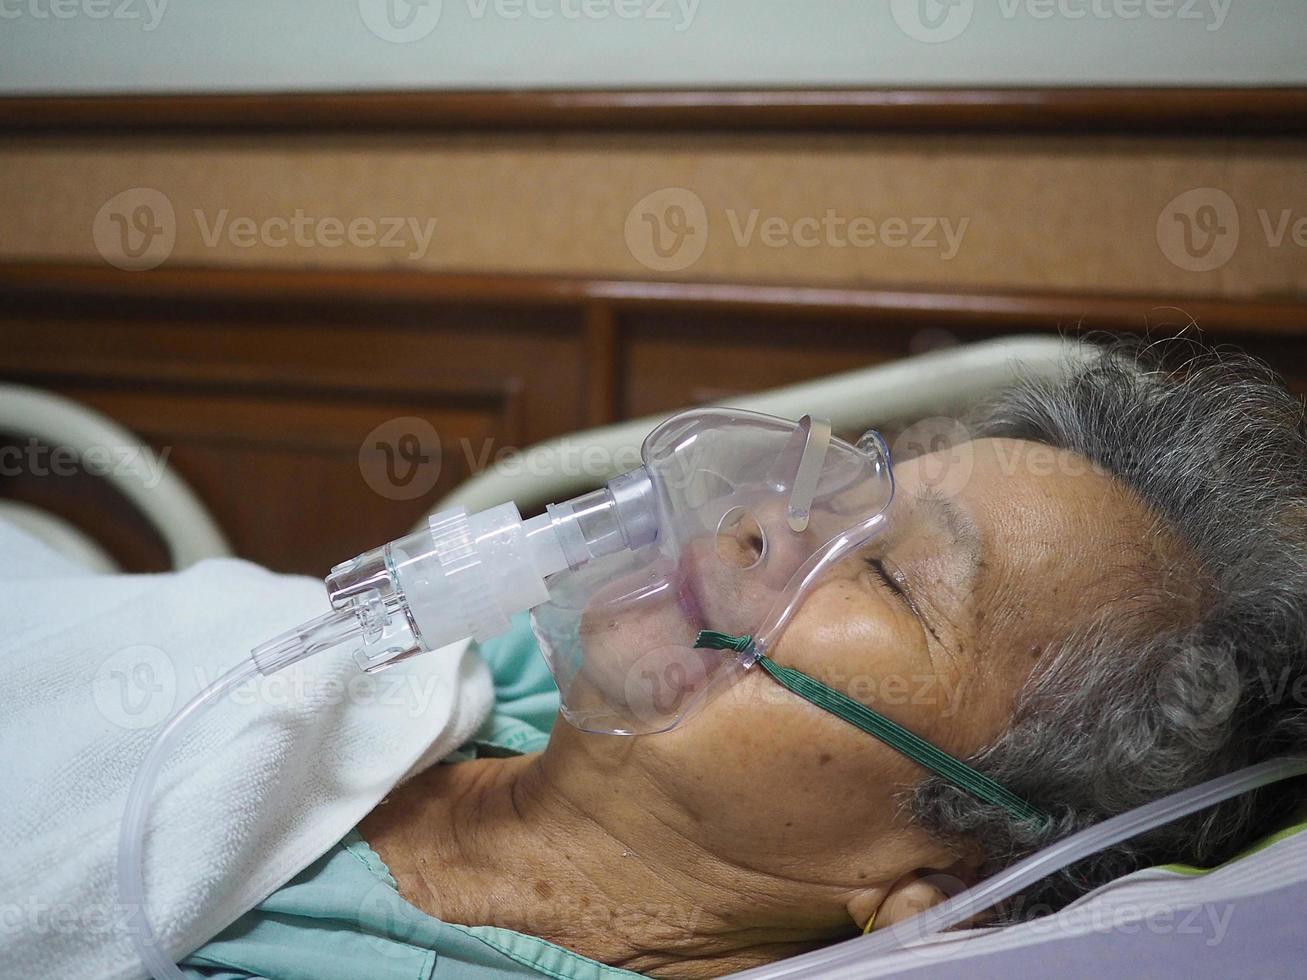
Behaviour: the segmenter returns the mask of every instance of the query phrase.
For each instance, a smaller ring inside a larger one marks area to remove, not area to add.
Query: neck
[[[638,801],[614,793],[612,782],[585,793],[552,774],[546,757],[535,755],[434,767],[401,788],[363,823],[363,834],[391,868],[405,897],[431,915],[451,923],[500,926],[540,937],[602,962],[657,976],[694,978],[716,976],[795,954],[842,935],[838,909],[844,900],[834,890],[723,862],[671,827],[644,793]],[[812,908],[833,909],[823,924],[813,921]],[[793,916],[795,907],[809,910],[807,915]]]

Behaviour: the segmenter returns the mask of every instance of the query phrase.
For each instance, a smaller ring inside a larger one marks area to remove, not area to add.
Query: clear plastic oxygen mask
[[[888,454],[881,436],[871,431],[854,445],[833,437],[828,423],[806,417],[798,423],[744,411],[711,409],[685,412],[663,423],[643,442],[642,465],[595,491],[547,508],[545,513],[524,521],[512,502],[470,515],[460,508],[434,514],[422,529],[335,567],[325,579],[333,610],[253,650],[253,660],[265,674],[332,646],[353,643],[361,669],[372,672],[468,637],[481,641],[507,630],[512,614],[531,609],[533,627],[560,691],[565,718],[587,731],[627,734],[656,732],[671,728],[753,663],[827,567],[876,534],[894,492]],[[697,645],[703,631],[750,635],[747,649],[713,649]]]

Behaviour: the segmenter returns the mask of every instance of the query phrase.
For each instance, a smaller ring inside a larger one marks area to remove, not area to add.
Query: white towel
[[[120,820],[129,783],[159,724],[203,687],[249,655],[250,647],[327,610],[321,581],[275,574],[240,560],[207,561],[181,573],[144,576],[91,576],[67,565],[11,526],[0,522],[0,833],[0,978],[122,979],[146,976],[123,928],[114,870]],[[406,776],[451,752],[470,737],[489,712],[493,694],[487,667],[465,642],[409,661],[374,677],[362,674],[344,651],[333,651],[266,679],[251,681],[208,710],[160,774],[146,847],[146,891],[153,925],[176,958],[206,941],[330,848]]]

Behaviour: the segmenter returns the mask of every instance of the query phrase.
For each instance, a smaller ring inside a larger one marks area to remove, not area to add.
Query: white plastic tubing
[[[738,980],[795,980],[819,977],[828,980],[861,976],[869,959],[898,949],[913,941],[919,941],[962,922],[1016,894],[1037,881],[1099,851],[1154,828],[1258,787],[1307,773],[1307,757],[1286,757],[1257,764],[1171,795],[1109,819],[1059,841],[951,899],[893,927],[803,955],[737,974]]]
[[[138,769],[130,788],[120,830],[117,873],[120,903],[131,917],[130,935],[133,943],[146,968],[156,980],[186,980],[186,976],[175,964],[151,928],[144,890],[144,841],[153,789],[159,772],[189,723],[229,692],[260,672],[251,658],[237,666],[202,691],[173,716],[156,737]]]

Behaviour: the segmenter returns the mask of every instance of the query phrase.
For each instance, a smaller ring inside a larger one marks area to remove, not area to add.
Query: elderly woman
[[[496,927],[499,949],[528,969],[582,976],[587,965],[566,953],[660,977],[717,976],[900,920],[1059,836],[1207,778],[1307,744],[1307,718],[1300,707],[1277,700],[1264,678],[1301,678],[1307,665],[1307,448],[1301,407],[1266,370],[1239,355],[1197,357],[1166,374],[1144,353],[1116,346],[1061,383],[1019,386],[980,418],[971,441],[898,462],[894,533],[874,564],[850,560],[808,596],[770,655],[875,708],[1054,817],[1042,824],[978,800],[755,670],[670,733],[632,738],[587,734],[558,723],[543,750],[433,767],[398,790],[358,828],[408,904],[443,923]],[[1301,788],[1264,791],[1164,827],[1042,884],[1007,912],[1018,916],[1051,908],[1122,873],[1155,862],[1219,863],[1284,820],[1302,798]],[[488,648],[502,676],[534,661],[526,635]],[[629,623],[628,642],[657,641],[655,621]],[[503,945],[516,932],[560,946]],[[423,933],[418,921],[395,926],[407,941]]]
[[[1194,358],[1167,375],[1144,353],[1117,346],[1062,383],[1019,386],[980,419],[970,443],[904,460],[895,467],[899,498],[889,580],[854,561],[810,594],[771,655],[880,710],[1055,817],[1042,826],[969,796],[754,670],[685,725],[665,734],[627,739],[585,734],[560,723],[543,752],[434,768],[397,792],[360,827],[410,903],[442,921],[518,928],[607,964],[668,977],[715,976],[796,953],[902,917],[1071,831],[1235,768],[1307,745],[1307,712],[1275,695],[1307,671],[1307,451],[1302,408],[1267,371],[1236,353]],[[1008,914],[1048,909],[1127,871],[1158,862],[1220,863],[1283,821],[1303,799],[1301,786],[1238,799],[1158,830],[1042,884]],[[963,460],[966,479],[950,478]]]
[[[677,729],[624,739],[551,723],[558,703],[525,624],[481,650],[495,674],[498,711],[456,763],[433,766],[400,786],[337,847],[183,962],[194,976],[294,978],[542,975],[708,977],[758,965],[901,920],[1063,835],[1204,779],[1307,745],[1307,711],[1283,697],[1307,672],[1307,446],[1302,408],[1268,371],[1244,356],[1201,354],[1164,373],[1153,349],[1111,346],[1062,381],[1021,385],[977,418],[966,441],[898,460],[891,532],[870,553],[850,556],[808,594],[768,656],[877,712],[986,776],[1046,820],[962,789],[759,670],[750,670]],[[1282,784],[1161,828],[1045,881],[1002,913],[1017,918],[1051,909],[1120,874],[1155,863],[1218,863],[1283,823],[1305,798],[1300,784]],[[638,617],[609,624],[630,645],[655,646],[666,623]],[[707,588],[708,617],[739,597]],[[746,533],[737,542],[745,556],[761,543]]]

